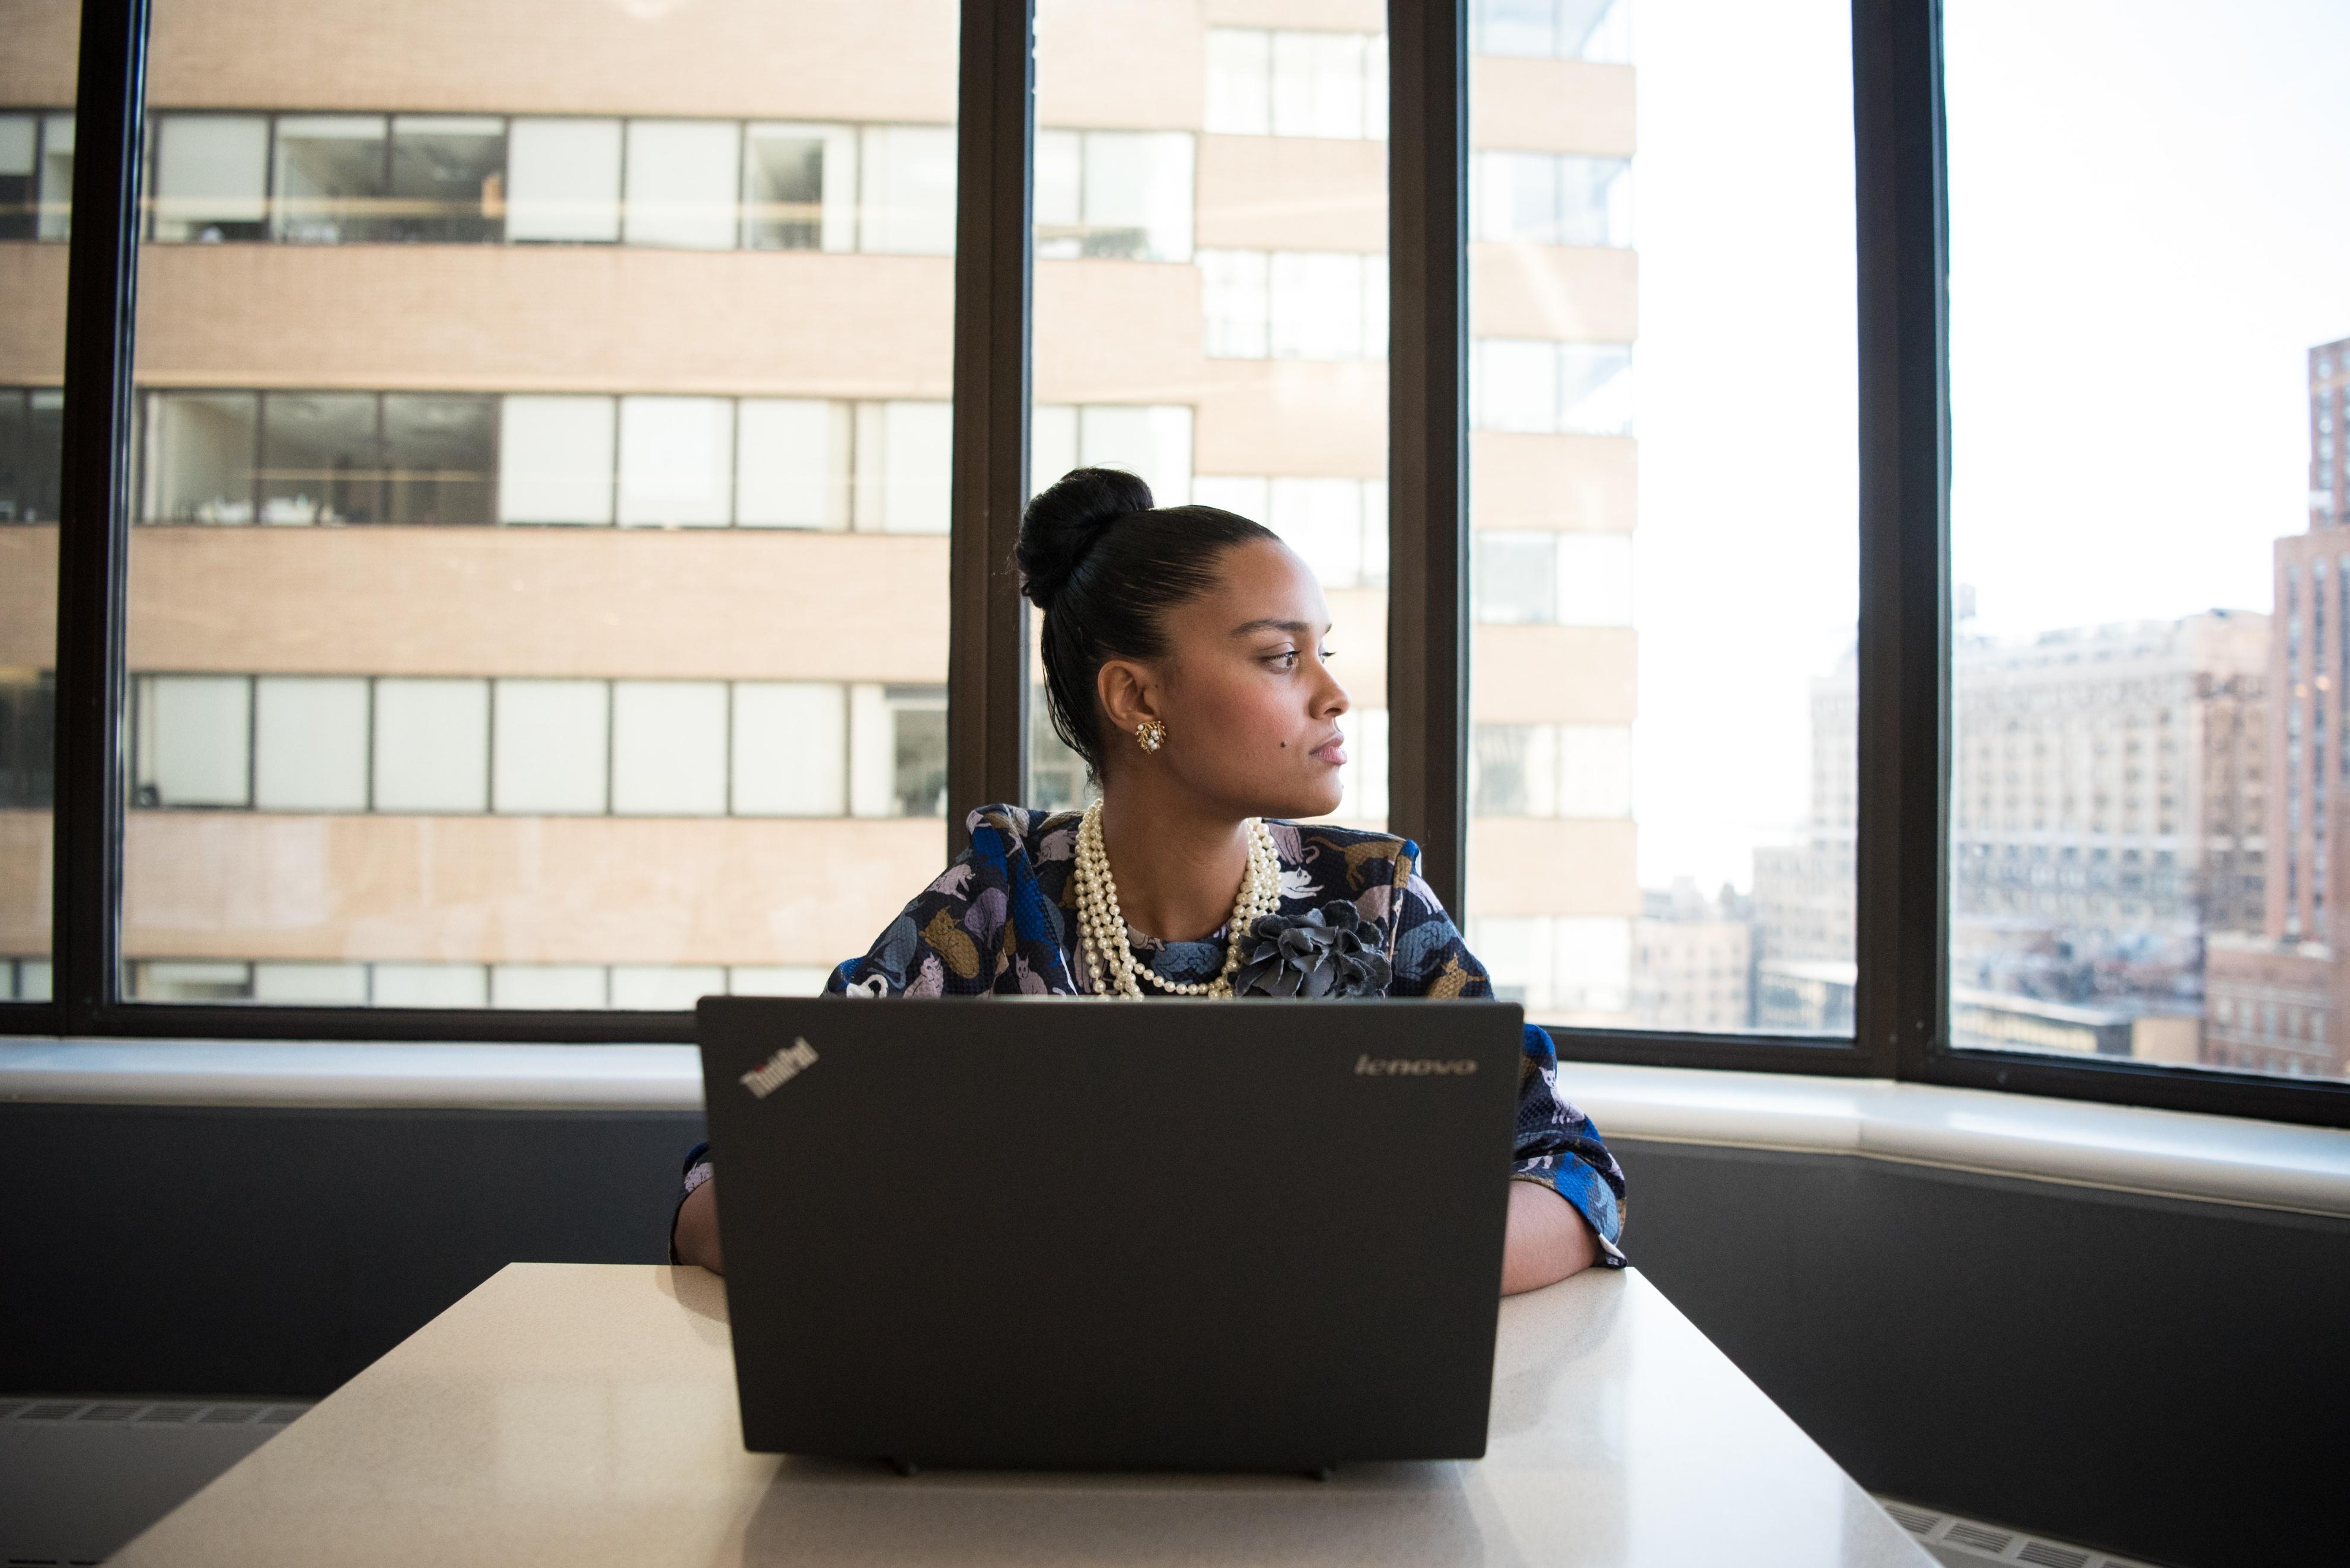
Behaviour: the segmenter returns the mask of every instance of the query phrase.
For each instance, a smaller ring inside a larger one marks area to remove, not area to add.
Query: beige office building
[[[137,345],[124,937],[131,993],[144,998],[449,1005],[679,1007],[707,991],[811,991],[937,871],[942,857],[957,8],[940,0],[371,5],[163,0],[154,20]],[[1065,0],[1039,9],[1034,479],[1085,462],[1139,471],[1165,502],[1206,501],[1265,519],[1321,572],[1355,708],[1346,818],[1383,821],[1387,309],[1384,8],[1371,0]],[[1470,931],[1504,987],[1553,1016],[1627,1019],[1636,889],[1630,793],[1635,645],[1630,622],[1633,83],[1618,4],[1479,9],[1472,121],[1472,472],[1477,593]],[[0,179],[22,219],[1,244],[0,659],[13,714],[39,712],[54,660],[55,412],[61,359],[73,65],[70,9],[14,3],[0,82]],[[28,776],[0,814],[0,946],[13,989],[38,994],[48,936],[46,784]],[[1066,805],[1083,785],[1039,720],[1034,800]]]

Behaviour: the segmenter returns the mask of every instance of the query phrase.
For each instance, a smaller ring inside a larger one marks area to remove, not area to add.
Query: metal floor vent
[[[78,1568],[101,1563],[122,1544],[304,1414],[309,1403],[250,1399],[45,1397],[0,1396],[0,1568]]]
[[[1877,1500],[1894,1520],[1919,1540],[1937,1559],[1951,1568],[1974,1568],[1986,1563],[2028,1564],[2033,1568],[2155,1568],[2152,1564],[2012,1530],[1881,1496]]]
[[[306,1403],[276,1403],[262,1401],[225,1401],[209,1402],[119,1400],[0,1400],[0,1422],[130,1423],[142,1426],[197,1424],[206,1426],[242,1425],[281,1426],[291,1423],[311,1407]]]

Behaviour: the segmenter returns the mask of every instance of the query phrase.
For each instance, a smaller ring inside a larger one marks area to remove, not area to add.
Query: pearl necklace
[[[1097,799],[1087,807],[1078,828],[1074,870],[1083,958],[1095,995],[1141,1000],[1140,978],[1170,994],[1225,998],[1232,996],[1232,976],[1242,965],[1246,933],[1259,917],[1278,910],[1282,871],[1272,836],[1260,819],[1247,819],[1248,861],[1228,927],[1227,952],[1220,975],[1206,982],[1170,981],[1134,959],[1106,853],[1100,824],[1101,803]]]

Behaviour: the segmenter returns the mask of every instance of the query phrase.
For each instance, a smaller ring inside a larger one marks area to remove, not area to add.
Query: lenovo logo
[[[1474,1059],[1444,1060],[1427,1058],[1371,1058],[1364,1054],[1358,1056],[1354,1071],[1359,1075],[1464,1075],[1473,1074],[1478,1068]]]
[[[790,1047],[779,1050],[764,1064],[741,1075],[740,1081],[754,1097],[763,1099],[816,1061],[818,1055],[804,1038],[796,1038]]]

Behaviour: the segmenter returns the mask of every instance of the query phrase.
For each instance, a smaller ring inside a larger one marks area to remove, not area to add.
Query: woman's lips
[[[1343,735],[1336,735],[1315,749],[1309,754],[1333,767],[1343,765],[1347,761]]]

